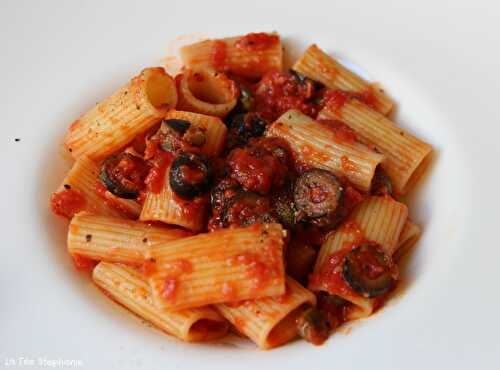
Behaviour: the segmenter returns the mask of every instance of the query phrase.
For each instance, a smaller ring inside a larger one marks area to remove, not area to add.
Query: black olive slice
[[[342,197],[343,189],[339,181],[333,174],[328,171],[319,169],[314,169],[305,172],[296,180],[294,191],[294,200],[296,208],[303,213],[306,218],[312,219],[333,214],[339,205]]]
[[[162,122],[181,135],[183,134],[190,128],[191,124],[189,121],[180,119],[167,119]]]
[[[111,157],[110,157],[102,163],[99,178],[105,186],[108,191],[121,198],[130,199],[136,198],[141,190],[144,188],[144,181],[149,172],[150,166],[141,158],[128,153],[122,153]]]
[[[252,138],[262,136],[267,125],[267,121],[261,118],[258,114],[252,112],[250,113],[243,113],[233,116],[228,123],[229,128],[227,144],[228,149],[232,149],[236,147],[245,145]]]
[[[353,248],[345,257],[343,263],[343,278],[352,289],[366,298],[373,298],[387,293],[394,285],[396,281],[396,270],[391,258],[386,255],[375,243],[363,243]]]
[[[220,181],[213,187],[211,191],[210,198],[212,209],[217,210],[223,209],[227,204],[230,199],[242,192],[242,189],[238,182],[230,178],[225,178]]]
[[[169,175],[169,182],[172,189],[179,197],[186,199],[192,199],[197,196],[208,190],[212,183],[213,179],[213,170],[209,161],[205,156],[193,153],[189,153],[185,152],[178,155],[173,162],[170,168]]]
[[[298,334],[303,338],[309,342],[316,345],[320,345],[328,338],[329,334],[329,328],[326,317],[323,312],[319,310],[314,307],[310,307],[305,309],[302,313],[297,319],[297,326]]]
[[[372,182],[371,187],[371,193],[375,195],[393,195],[393,188],[391,179],[383,169],[377,166]]]

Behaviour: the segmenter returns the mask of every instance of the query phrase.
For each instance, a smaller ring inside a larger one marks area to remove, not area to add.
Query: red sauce
[[[316,291],[320,290],[328,292],[330,294],[335,294],[345,296],[359,296],[356,292],[352,290],[348,284],[344,281],[342,270],[343,270],[342,265],[344,258],[347,254],[356,244],[351,245],[343,248],[333,253],[326,258],[318,272],[312,274],[309,279],[309,288]]]
[[[164,283],[161,293],[161,296],[168,301],[175,301],[178,286],[178,282],[176,278],[167,278]]]
[[[222,288],[221,292],[225,302],[230,302],[235,301],[237,291],[233,284],[230,282],[225,282],[222,287]]]
[[[261,215],[270,212],[270,203],[268,198],[262,197],[258,197],[257,199],[253,199],[249,202],[245,201],[245,198],[236,199],[232,204],[226,211],[225,216],[225,221],[229,226],[233,226],[240,227],[246,225],[250,219],[257,219]]]
[[[337,115],[341,115],[340,111],[347,102],[352,96],[352,94],[348,92],[340,90],[332,90],[328,89],[325,93],[323,97],[323,105],[333,112]]]
[[[258,254],[250,252],[245,252],[245,253],[237,255],[231,258],[229,262],[230,266],[239,265],[243,265],[247,266],[247,275],[252,281],[254,290],[259,290],[265,287],[270,281],[273,276],[274,278],[275,272],[272,268],[265,263],[261,261],[260,257]]]
[[[343,198],[342,205],[342,216],[344,217],[348,215],[356,206],[364,200],[365,196],[358,191],[353,187],[347,184],[344,188]]]
[[[301,83],[289,73],[276,71],[265,74],[257,86],[255,97],[256,99],[256,111],[263,117],[269,120],[273,121],[290,109],[296,109],[312,117],[316,117],[320,107],[308,101],[312,98],[312,91],[310,85]]]
[[[173,277],[178,277],[184,274],[188,274],[192,273],[193,269],[192,264],[187,260],[183,259],[179,259],[162,266],[162,271],[166,272],[168,276]]]
[[[283,161],[264,145],[262,143],[269,139],[262,139],[261,142],[256,142],[244,148],[237,148],[232,151],[228,157],[228,166],[231,171],[231,177],[235,180],[247,191],[253,191],[262,194],[267,194],[272,186],[278,187],[282,185],[288,170],[287,163]]]
[[[198,218],[200,214],[205,214],[208,201],[208,196],[198,196],[191,200],[186,200],[179,197],[172,191],[172,198],[179,206],[180,211],[184,218],[190,219],[194,218]]]
[[[235,47],[241,49],[248,51],[260,51],[265,50],[275,45],[280,41],[277,35],[270,34],[266,33],[250,33],[240,38],[235,44]]]
[[[146,188],[148,191],[157,194],[162,190],[166,174],[166,172],[173,160],[173,154],[160,150],[156,154],[152,162],[153,166],[149,172],[145,180]]]
[[[340,90],[331,90],[329,89],[324,93],[322,105],[326,107],[337,115],[341,117],[341,110],[346,103],[351,99],[355,99],[360,101],[364,104],[376,110],[377,108],[377,103],[376,98],[371,87],[368,88],[368,89],[360,93],[351,92]]]
[[[52,194],[50,202],[52,210],[55,214],[71,219],[74,215],[80,211],[84,210],[86,205],[86,201],[83,195],[78,191],[74,189],[69,188]]]
[[[234,320],[234,325],[239,332],[244,333],[244,331],[246,323],[245,319],[241,317],[236,317]]]
[[[73,254],[71,255],[75,268],[79,271],[92,271],[94,267],[98,264],[99,261],[96,261],[86,257],[77,254]]]
[[[342,169],[346,172],[357,172],[358,168],[352,161],[350,161],[348,157],[344,155],[344,156],[341,157],[341,165]]]
[[[149,277],[153,275],[157,270],[156,266],[156,262],[153,260],[148,260],[146,261],[140,265],[139,270],[145,277]]]
[[[213,44],[211,55],[211,62],[214,68],[219,71],[225,71],[227,68],[226,64],[227,54],[227,47],[225,42],[219,40],[215,40]]]
[[[281,295],[277,296],[276,299],[279,304],[285,304],[290,300],[291,294],[290,288],[289,288],[287,284],[285,287],[285,292]]]
[[[72,131],[77,130],[81,125],[80,120],[78,119],[76,120],[70,125],[69,130]]]
[[[353,130],[347,125],[343,122],[338,120],[329,120],[321,119],[317,121],[324,125],[328,129],[335,134],[334,140],[340,143],[355,144],[358,140],[357,136],[354,130]]]

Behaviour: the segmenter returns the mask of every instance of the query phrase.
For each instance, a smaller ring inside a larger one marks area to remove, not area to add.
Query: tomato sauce
[[[98,264],[99,261],[96,261],[86,257],[77,254],[73,254],[71,255],[73,263],[75,267],[78,271],[92,271],[94,267]]]
[[[224,298],[224,300],[230,302],[235,301],[235,299],[237,295],[237,290],[233,283],[231,282],[225,282],[222,287],[221,293]]]
[[[225,42],[219,40],[215,40],[213,44],[211,55],[211,62],[214,68],[219,71],[225,71],[227,68],[226,62],[227,56],[227,47]]]
[[[256,192],[260,194],[267,194],[272,186],[278,187],[282,185],[288,171],[287,158],[283,160],[266,147],[265,141],[270,139],[263,139],[260,143],[256,142],[245,148],[236,148],[229,155],[227,164],[231,172],[231,177],[239,183],[245,190]]]
[[[352,243],[352,244],[337,251],[328,256],[321,266],[318,272],[312,274],[309,279],[309,289],[316,291],[320,290],[328,292],[330,294],[335,294],[343,296],[359,296],[344,280],[342,271],[343,262],[344,258],[356,244]]]
[[[161,296],[168,301],[175,301],[178,286],[178,282],[176,278],[169,278],[165,279],[163,287],[161,291]]]
[[[354,130],[353,130],[347,125],[343,122],[338,120],[329,120],[321,119],[317,121],[323,125],[335,135],[334,140],[339,143],[345,143],[353,145],[358,141],[358,138]]]
[[[344,155],[345,156],[341,156],[341,166],[344,172],[357,172],[358,168],[348,157]]]
[[[354,99],[358,100],[371,108],[377,110],[377,105],[376,98],[373,91],[373,88],[369,87],[368,89],[360,93],[351,92],[340,90],[335,90],[327,89],[323,96],[323,100],[322,105],[330,110],[340,117],[343,115],[341,111],[344,106],[349,100]]]
[[[156,154],[152,162],[153,165],[151,169],[144,182],[146,186],[147,191],[157,194],[161,191],[163,187],[167,169],[169,168],[174,158],[172,153],[167,152],[159,150]]]
[[[234,325],[239,332],[244,333],[244,330],[246,325],[246,321],[244,318],[240,317],[236,317],[234,320]]]
[[[78,191],[70,187],[60,191],[52,194],[50,202],[52,210],[55,214],[71,219],[75,214],[85,209],[86,203],[85,197]]]
[[[279,37],[276,35],[265,33],[250,33],[240,38],[235,44],[235,47],[241,49],[252,52],[265,50],[276,45],[279,41]]]
[[[301,83],[289,73],[276,71],[272,71],[264,75],[256,88],[255,96],[256,100],[256,111],[263,117],[271,121],[275,120],[284,113],[291,109],[296,109],[314,118],[319,111],[320,106],[309,101],[313,96],[311,85]]]

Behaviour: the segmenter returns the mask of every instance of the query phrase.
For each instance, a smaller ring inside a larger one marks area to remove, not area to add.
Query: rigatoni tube
[[[142,318],[169,334],[187,342],[214,340],[227,334],[228,324],[220,315],[211,308],[207,307],[188,309],[174,312],[158,308],[154,304],[150,288],[143,275],[132,268],[116,264],[101,262],[93,270],[93,280],[98,287],[105,291],[108,296]]]
[[[361,190],[368,191],[377,166],[381,163],[384,157],[380,154],[359,143],[345,140],[334,132],[318,122],[296,110],[290,110],[285,113],[267,128],[265,135],[269,137],[279,137],[285,139],[295,153],[297,159],[309,166],[328,170],[340,177],[344,177]]]
[[[137,265],[145,263],[149,256],[149,248],[157,243],[170,241],[191,235],[184,230],[166,227],[153,226],[141,222],[96,215],[85,212],[80,212],[73,217],[69,226],[67,241],[68,252],[73,255],[77,254],[91,259]]]
[[[283,261],[283,240],[285,233],[280,224],[257,224],[246,228],[225,229],[206,234],[202,234],[156,245],[151,248],[151,257],[156,263],[155,269],[151,272],[149,280],[157,306],[175,310],[217,303],[237,301],[284,294],[285,280]]]
[[[279,35],[272,33],[253,33],[246,35],[220,39],[206,40],[183,47],[180,51],[181,57],[185,66],[190,67],[200,67],[211,68],[221,72],[230,72],[242,76],[252,78],[262,77],[266,72],[274,70],[281,70],[283,62],[283,51]]]
[[[98,164],[91,160],[85,156],[81,156],[76,160],[57,191],[52,195],[51,204],[54,212],[70,218],[76,213],[80,211],[87,211],[92,213],[111,217],[134,218],[138,217],[141,211],[141,206],[135,200],[119,198],[108,191],[100,185]],[[75,207],[75,198],[79,200],[79,205]],[[70,204],[68,204],[68,197],[71,197]]]
[[[325,119],[338,119],[343,121],[357,133],[367,143],[372,145],[386,156],[382,166],[391,179],[397,193],[402,194],[407,193],[423,173],[431,157],[432,147],[397,125],[383,115],[360,102],[355,99],[351,99],[337,109],[324,108],[317,117]]]
[[[393,106],[392,100],[380,89],[369,83],[356,74],[345,67],[323,51],[318,46],[314,44],[310,46],[293,66],[292,69],[313,80],[320,82],[329,88],[334,90],[338,89],[346,92],[353,93],[372,105],[383,114],[388,114],[391,110]]]
[[[85,155],[95,160],[103,159],[120,149],[130,142],[139,134],[144,132],[159,122],[165,115],[168,109],[175,107],[177,100],[177,94],[174,81],[161,67],[146,68],[126,85],[109,97],[105,99],[79,118],[71,125],[65,138],[65,147],[75,159]]]
[[[354,247],[366,242],[376,242],[387,256],[392,256],[397,246],[400,235],[408,215],[407,206],[389,197],[381,197],[371,196],[358,205],[340,227],[329,236],[320,249],[313,274],[309,281],[309,288],[315,291],[324,291],[342,298],[353,304],[347,316],[348,320],[369,316],[377,305],[374,298],[366,297],[354,291],[345,280],[342,274],[342,264],[345,257]]]
[[[219,304],[214,307],[243,334],[247,336],[261,348],[266,349],[272,348],[283,344],[291,340],[297,336],[297,326],[295,320],[302,306],[307,305],[315,306],[316,302],[316,296],[310,291],[288,276],[286,282],[286,292],[282,295],[251,300],[247,300],[236,304]]]

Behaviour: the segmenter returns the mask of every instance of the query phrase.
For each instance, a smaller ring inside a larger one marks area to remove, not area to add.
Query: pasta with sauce
[[[51,197],[52,212],[69,220],[67,248],[78,270],[91,270],[94,283],[115,301],[168,334],[185,341],[206,341],[223,337],[231,327],[263,349],[274,348],[300,337],[314,344],[322,344],[342,323],[371,315],[389,299],[400,279],[398,262],[417,241],[422,231],[408,216],[408,208],[399,196],[410,192],[429,163],[433,147],[386,117],[393,106],[393,100],[315,45],[309,47],[289,71],[283,68],[283,43],[278,33],[262,33],[208,40],[183,47],[180,52],[184,67],[177,76],[170,76],[162,67],[146,68],[115,93],[85,113],[69,127],[64,144],[76,162]]]

